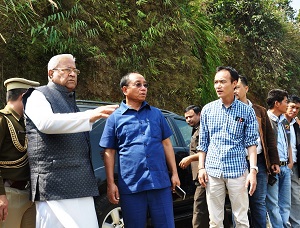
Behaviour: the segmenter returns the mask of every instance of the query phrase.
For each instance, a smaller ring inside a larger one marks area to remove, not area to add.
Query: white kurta
[[[25,108],[25,114],[30,118],[37,128],[40,131],[45,134],[54,134],[75,133],[87,131],[90,131],[93,123],[89,122],[90,116],[90,112],[93,110],[88,110],[83,112],[71,113],[53,113],[51,106],[44,95],[40,91],[34,90],[30,96],[28,97],[27,102]]]
[[[86,197],[82,198],[68,199],[62,200],[40,201],[36,202],[37,215],[36,224],[36,228],[58,228],[62,227],[69,228],[96,228],[98,225],[93,198],[94,197]],[[27,100],[25,108],[25,113],[33,122],[38,129],[40,131],[46,134],[54,134],[75,133],[79,132],[90,131],[92,127],[92,123],[90,123],[90,110],[84,112],[60,114],[61,113],[53,113],[50,103],[46,99],[44,95],[40,91],[34,90]]]

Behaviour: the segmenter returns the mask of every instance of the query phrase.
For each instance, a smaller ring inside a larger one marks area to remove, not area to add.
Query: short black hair
[[[121,78],[120,83],[120,88],[122,88],[124,86],[128,86],[129,82],[130,82],[129,77],[131,74],[141,74],[138,72],[132,72],[128,73]]]
[[[129,82],[129,75],[132,73],[128,73],[122,77],[120,81],[120,86],[122,89],[123,86],[127,86]]]
[[[186,109],[185,107],[184,113],[185,113],[191,110],[195,110],[193,111],[197,114],[201,112],[202,108],[201,106],[192,105],[188,106]]]
[[[9,101],[16,101],[20,96],[21,95],[27,91],[27,89],[22,88],[18,88],[16,89],[12,89],[8,91],[7,91],[6,95],[6,99],[7,103]]]
[[[269,91],[267,99],[267,104],[269,109],[275,108],[274,107],[276,101],[278,102],[282,102],[286,96],[288,99],[288,94],[285,90],[277,89],[273,89]]]
[[[248,86],[248,81],[246,77],[242,75],[239,75],[239,78],[241,82],[244,86]]]
[[[229,66],[219,66],[218,68],[217,66],[216,72],[223,71],[221,70],[226,70],[230,73],[231,77],[231,82],[238,81],[239,77],[239,74],[238,73],[233,67]]]
[[[294,95],[290,95],[288,98],[288,102],[291,103],[289,102],[296,103],[300,103],[300,98],[298,96]]]

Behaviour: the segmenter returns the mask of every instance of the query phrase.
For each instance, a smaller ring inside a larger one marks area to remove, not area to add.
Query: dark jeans
[[[249,203],[251,215],[251,227],[257,228],[261,227],[262,228],[266,228],[266,215],[267,211],[266,206],[267,184],[268,177],[266,167],[264,156],[262,153],[257,156],[257,164],[259,171],[256,176],[257,180],[257,184],[256,189],[253,195],[249,197]]]

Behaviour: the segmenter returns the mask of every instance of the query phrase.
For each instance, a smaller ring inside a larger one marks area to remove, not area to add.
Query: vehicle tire
[[[102,195],[100,196],[94,197],[95,206],[99,227],[99,228],[114,227],[120,228],[124,228],[124,223],[121,208],[119,204],[114,204],[110,203],[106,195]]]

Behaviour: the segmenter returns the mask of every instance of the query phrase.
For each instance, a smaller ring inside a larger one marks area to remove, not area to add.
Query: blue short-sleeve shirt
[[[120,107],[108,117],[99,145],[104,148],[117,149],[119,166],[119,175],[118,180],[119,190],[121,194],[128,194],[147,190],[164,188],[170,186],[170,178],[168,172],[164,150],[162,141],[168,138],[173,134],[165,118],[159,109],[149,105],[147,102],[143,102],[141,108],[137,111],[126,105],[124,100],[120,105]]]

